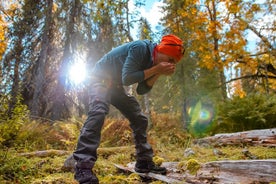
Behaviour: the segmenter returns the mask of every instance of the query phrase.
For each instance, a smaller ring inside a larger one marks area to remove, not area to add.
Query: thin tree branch
[[[229,80],[225,82],[225,84],[230,83],[234,81],[243,79],[252,78],[265,78],[276,79],[276,76],[267,75],[259,74],[256,74],[252,75],[248,75],[239,77],[232,79]]]

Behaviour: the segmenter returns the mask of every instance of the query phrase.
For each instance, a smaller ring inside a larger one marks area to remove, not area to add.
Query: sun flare
[[[78,85],[84,82],[86,78],[87,73],[86,72],[86,66],[84,62],[79,61],[77,62],[76,62],[70,67],[69,72],[69,76],[70,82],[74,84],[74,85]]]

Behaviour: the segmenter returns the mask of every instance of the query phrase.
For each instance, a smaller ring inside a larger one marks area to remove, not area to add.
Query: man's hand
[[[158,74],[163,75],[171,75],[175,72],[175,68],[176,68],[175,64],[167,62],[160,62],[160,63],[156,65],[156,69]]]
[[[172,75],[175,71],[176,65],[173,63],[165,62],[161,62],[148,69],[144,70],[145,77],[144,79],[146,80],[154,76],[167,75]]]

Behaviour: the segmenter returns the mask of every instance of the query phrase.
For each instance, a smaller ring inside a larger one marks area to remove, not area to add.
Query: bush
[[[16,138],[20,129],[23,125],[24,123],[29,121],[29,112],[26,105],[22,105],[21,100],[22,99],[18,98],[17,102],[12,112],[12,115],[10,116],[7,114],[8,110],[8,105],[7,101],[5,104],[5,102],[1,104],[0,113],[0,145],[5,146],[11,146]]]
[[[243,98],[237,97],[233,97],[235,98],[229,100],[225,103],[219,105],[218,111],[218,115],[215,122],[216,122],[211,129],[212,133],[229,132],[235,132],[251,130],[255,129],[259,129],[274,128],[276,125],[276,96],[272,95],[268,96],[269,95],[254,94]]]
[[[68,121],[69,122],[53,122],[46,119],[38,120],[31,120],[27,106],[22,104],[19,97],[17,103],[11,114],[13,115],[8,115],[8,103],[7,101],[1,104],[0,105],[0,148],[6,148],[15,147],[18,149],[22,149],[22,148],[30,150],[41,149],[73,149],[76,143],[76,141],[79,131],[77,123]]]

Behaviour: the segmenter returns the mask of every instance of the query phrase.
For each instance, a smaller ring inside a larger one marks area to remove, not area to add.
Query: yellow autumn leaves
[[[5,37],[7,29],[7,26],[4,20],[3,19],[2,15],[0,15],[0,60],[2,59],[2,55],[3,55],[6,49],[7,45],[6,37]]]

